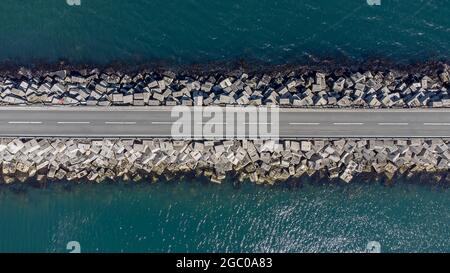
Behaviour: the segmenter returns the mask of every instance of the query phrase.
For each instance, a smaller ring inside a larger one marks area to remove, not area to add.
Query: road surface
[[[176,117],[171,117],[171,107],[154,107],[148,108],[134,107],[58,107],[0,107],[0,136],[7,137],[182,137],[182,135],[173,135],[172,130]],[[278,121],[279,137],[300,138],[357,137],[450,137],[450,110],[427,110],[330,110],[280,109]],[[198,128],[206,123],[192,121],[193,127]],[[238,126],[247,126],[251,124],[248,120],[238,123]],[[223,123],[215,122],[216,126],[226,126],[226,119]],[[272,120],[267,120],[267,125],[273,125]],[[193,135],[197,138],[202,138],[202,135]]]

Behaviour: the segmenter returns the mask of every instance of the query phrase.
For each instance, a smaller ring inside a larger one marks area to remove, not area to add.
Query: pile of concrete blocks
[[[349,183],[355,175],[372,172],[385,175],[390,180],[397,174],[404,174],[408,176],[421,172],[433,173],[448,172],[450,164],[450,139],[303,139],[284,140],[280,141],[259,139],[249,140],[200,141],[161,139],[49,139],[33,139],[1,138],[0,143],[0,157],[3,182],[8,183],[30,179],[45,180],[91,181],[100,182],[110,179],[139,181],[144,180],[152,181],[162,176],[169,177],[173,174],[191,172],[208,177],[213,182],[219,183],[231,173],[239,174],[239,180],[248,180],[258,184],[265,183],[271,184],[304,175],[311,176],[317,173],[325,174],[331,179],[340,179]]]
[[[243,71],[224,73],[201,73],[191,72],[175,73],[171,71],[146,71],[130,74],[110,70],[102,71],[98,69],[74,71],[65,70],[49,72],[34,77],[32,72],[15,75],[9,74],[0,78],[0,105],[23,105],[36,104],[47,105],[132,106],[184,105],[188,106],[229,105],[278,105],[282,107],[302,107],[321,108],[325,107],[344,108],[348,107],[371,108],[381,108],[450,107],[449,80],[450,70],[448,64],[441,64],[438,68],[426,70],[427,72],[407,71],[388,69],[381,71],[364,71],[340,70],[327,72],[318,70],[290,70],[248,74]]]

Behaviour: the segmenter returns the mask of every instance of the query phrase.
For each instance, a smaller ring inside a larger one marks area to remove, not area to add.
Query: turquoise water
[[[325,58],[339,58],[351,60],[362,60],[380,57],[402,62],[443,58],[448,59],[450,50],[450,7],[447,0],[381,0],[381,6],[369,6],[366,0],[245,0],[202,1],[198,0],[129,0],[81,0],[81,6],[68,6],[65,0],[3,0],[0,19],[0,61],[10,61],[28,64],[32,61],[52,62],[62,58],[73,62],[106,63],[120,60],[133,63],[159,61],[177,64],[197,62],[226,61],[242,58],[247,60],[254,59],[272,63],[297,62]]]
[[[199,183],[192,179],[179,183],[161,183],[154,185],[85,185],[67,186],[57,183],[42,189],[28,186],[0,187],[0,252],[65,252],[68,241],[79,241],[84,252],[201,252],[205,251],[226,252],[295,252],[305,251],[362,252],[369,241],[379,241],[384,252],[414,251],[438,252],[450,250],[450,195],[448,189],[415,184],[399,183],[392,187],[371,183],[305,185],[299,188],[279,187],[270,188],[246,184],[236,190],[230,183],[215,185]],[[81,6],[69,6],[65,0],[3,0],[0,9],[0,63],[11,62],[29,65],[42,62],[54,62],[62,59],[77,63],[104,64],[119,61],[131,64],[156,62],[180,65],[215,62],[232,62],[240,59],[270,63],[305,62],[329,58],[353,62],[379,58],[405,63],[450,58],[450,7],[446,0],[381,0],[381,6],[369,6],[366,0],[248,0],[244,1],[156,0],[81,0]]]
[[[248,183],[237,189],[229,183],[218,185],[191,182],[129,185],[89,185],[65,186],[54,184],[44,189],[28,187],[0,188],[0,251],[67,252],[66,245],[69,241],[79,241],[82,252],[309,252],[325,251],[330,252],[357,252],[364,251],[369,241],[379,241],[383,252],[423,251],[430,252],[450,251],[450,209],[450,196],[447,189],[404,183],[390,187],[374,183],[316,185],[306,182],[300,187],[257,187]]]

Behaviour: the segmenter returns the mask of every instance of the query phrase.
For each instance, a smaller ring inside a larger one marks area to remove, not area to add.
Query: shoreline
[[[329,58],[312,61],[301,61],[282,63],[269,63],[258,60],[236,59],[228,61],[210,61],[199,63],[177,64],[172,64],[162,61],[133,62],[131,61],[114,61],[106,64],[88,63],[77,63],[64,60],[53,62],[36,61],[29,64],[17,63],[6,61],[0,62],[0,76],[10,75],[13,76],[22,76],[18,72],[22,69],[28,71],[37,76],[41,76],[49,72],[61,70],[76,71],[97,69],[108,72],[133,73],[138,73],[142,71],[152,71],[160,73],[170,70],[176,73],[191,73],[200,74],[219,73],[226,74],[233,73],[238,70],[244,70],[249,73],[262,73],[294,71],[303,72],[301,71],[319,70],[329,73],[335,71],[350,71],[373,70],[381,71],[388,70],[396,70],[411,73],[417,73],[435,70],[442,68],[442,65],[449,64],[450,60],[444,59],[432,59],[413,61],[406,63],[400,63],[389,59],[375,58],[357,62],[353,60],[338,60]]]
[[[217,60],[179,64],[163,60],[152,60],[136,62],[134,61],[112,61],[108,63],[101,64],[93,62],[74,62],[64,59],[53,62],[49,62],[36,60],[28,63],[19,63],[12,61],[6,61],[0,62],[0,76],[9,75],[21,75],[17,73],[21,68],[27,70],[39,76],[50,71],[65,70],[74,71],[98,69],[104,71],[114,71],[124,73],[138,73],[141,71],[153,71],[161,73],[168,70],[178,73],[194,73],[198,74],[219,73],[225,74],[232,73],[237,70],[244,70],[249,73],[264,73],[277,72],[296,71],[319,70],[326,72],[330,72],[338,70],[347,71],[374,70],[382,71],[385,70],[396,70],[413,73],[419,73],[428,70],[435,70],[441,68],[442,64],[450,64],[450,59],[446,59],[438,58],[434,59],[412,60],[405,62],[399,62],[395,60],[387,58],[379,58],[373,57],[358,61],[353,59],[333,58],[309,59],[298,60],[290,62],[276,63],[265,62],[257,59],[239,58],[228,60]]]
[[[53,186],[60,186],[70,188],[73,186],[84,185],[92,186],[99,185],[126,187],[151,187],[158,184],[176,185],[185,183],[192,184],[198,184],[202,186],[217,186],[228,185],[237,190],[247,184],[257,187],[266,187],[272,189],[300,190],[305,186],[322,187],[331,185],[344,188],[350,185],[379,185],[388,188],[399,186],[415,185],[445,190],[450,189],[450,184],[446,178],[447,174],[445,171],[433,173],[425,172],[418,172],[411,176],[403,174],[396,174],[391,180],[386,176],[378,174],[374,172],[356,174],[352,182],[348,184],[344,183],[338,179],[331,179],[327,177],[325,172],[318,172],[310,176],[305,175],[298,177],[288,179],[272,185],[268,184],[255,184],[248,181],[238,181],[238,173],[229,174],[221,184],[212,183],[207,176],[198,176],[194,170],[190,172],[179,173],[168,175],[163,174],[154,180],[150,179],[145,179],[135,182],[130,180],[114,179],[107,178],[103,183],[97,183],[87,180],[82,180],[70,181],[65,179],[61,180],[54,180],[46,179],[39,181],[34,177],[28,179],[23,182],[16,182],[7,184],[0,182],[0,189],[10,190],[19,192],[28,188],[43,189],[49,188]]]

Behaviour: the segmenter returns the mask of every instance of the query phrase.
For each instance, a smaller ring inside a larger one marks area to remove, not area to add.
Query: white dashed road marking
[[[132,125],[137,123],[135,122],[115,122],[111,121],[109,122],[105,122],[105,124],[118,125]]]
[[[56,122],[59,124],[90,124],[90,122]]]
[[[335,125],[364,125],[364,123],[332,123]]]
[[[378,123],[378,125],[385,126],[404,126],[409,124],[407,123]]]
[[[320,123],[288,123],[291,125],[320,125]]]
[[[450,123],[424,123],[425,126],[450,126]]]
[[[11,121],[7,123],[11,124],[42,124],[42,122],[38,121]]]
[[[152,124],[170,124],[168,125],[173,124],[173,122],[169,122],[163,121],[159,122],[155,121],[156,122],[152,122]]]

